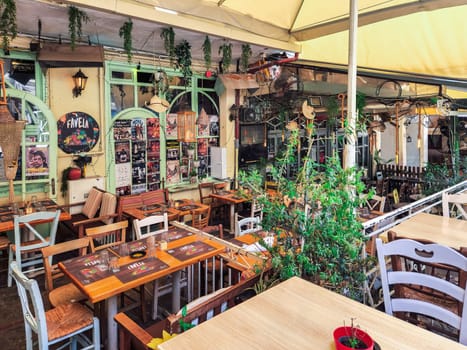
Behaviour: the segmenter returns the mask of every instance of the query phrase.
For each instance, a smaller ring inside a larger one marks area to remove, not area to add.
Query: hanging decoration
[[[17,35],[16,12],[16,5],[14,0],[2,0],[0,6],[0,33],[2,36],[2,47],[6,54],[9,50],[9,45],[11,40],[15,39]]]
[[[176,62],[176,68],[182,72],[185,82],[185,86],[190,85],[192,74],[191,66],[192,62],[191,49],[191,45],[186,40],[182,40],[175,48]]]
[[[206,77],[210,77],[212,73],[210,71],[212,60],[212,54],[211,41],[208,35],[206,35],[204,42],[202,46],[204,57],[204,62],[206,70],[206,74],[205,72]]]
[[[232,58],[232,44],[227,42],[225,39],[224,42],[219,48],[218,54],[222,54],[222,58],[221,65],[222,73],[228,73]]]
[[[82,36],[82,28],[83,22],[85,23],[89,22],[90,19],[86,12],[83,11],[72,5],[68,7],[69,27],[70,41],[71,49],[74,50],[76,45],[76,40]]]
[[[120,27],[119,32],[119,36],[124,39],[123,40],[123,46],[124,50],[127,55],[127,59],[129,63],[131,62],[132,58],[132,34],[133,24],[131,18],[130,18]]]
[[[242,44],[242,51],[240,61],[240,70],[242,73],[246,73],[248,69],[249,64],[249,60],[252,54],[252,52],[251,48],[249,44]]]
[[[172,27],[167,27],[169,28],[163,28],[160,36],[162,40],[163,38],[165,51],[169,58],[170,66],[173,67],[175,62],[175,35],[174,31]]]

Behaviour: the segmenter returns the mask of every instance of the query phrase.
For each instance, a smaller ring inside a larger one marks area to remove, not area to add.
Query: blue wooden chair
[[[55,244],[55,240],[60,216],[60,210],[54,211],[43,211],[21,216],[14,215],[14,243],[9,246],[9,268],[12,261],[16,261],[18,267],[22,272],[26,271],[29,273],[36,272],[43,269],[43,262],[41,249],[47,246]],[[49,229],[47,232],[43,226],[40,232],[36,226],[45,222],[49,222]],[[12,278],[9,270],[8,281],[8,287],[12,287]]]
[[[27,350],[33,350],[33,332],[37,334],[38,348],[41,350],[48,350],[50,346],[56,344],[60,347],[53,346],[54,349],[62,349],[68,346],[75,350],[79,344],[81,350],[89,349],[100,350],[100,340],[99,321],[88,308],[79,303],[72,303],[62,304],[45,312],[41,293],[37,281],[26,277],[21,271],[16,261],[13,261],[10,266],[10,273],[17,285],[19,297],[21,302],[25,326],[26,346]],[[92,331],[92,340],[84,333]]]

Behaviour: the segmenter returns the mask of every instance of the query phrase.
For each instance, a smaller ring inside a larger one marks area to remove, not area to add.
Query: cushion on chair
[[[49,341],[65,336],[84,327],[93,323],[93,315],[91,311],[83,305],[78,303],[73,303],[71,304],[64,304],[50,310],[46,311],[46,319],[48,330],[48,337]]]
[[[72,302],[77,302],[82,301],[87,299],[87,296],[82,293],[73,283],[69,283],[58,287],[49,292],[48,296],[50,304],[54,307],[64,304]]]
[[[99,210],[103,195],[103,192],[98,189],[94,187],[90,191],[82,210],[82,213],[88,218],[94,218],[98,210]]]
[[[117,197],[113,194],[108,192],[104,192],[102,196],[102,203],[100,207],[100,216],[102,216],[111,215],[116,213],[117,201]],[[108,218],[110,219],[106,219],[102,220],[105,224],[109,224],[113,222],[114,218]]]

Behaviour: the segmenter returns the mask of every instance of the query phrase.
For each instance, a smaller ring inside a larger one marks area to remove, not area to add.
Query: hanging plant
[[[224,42],[219,48],[218,54],[222,54],[222,58],[221,65],[222,73],[228,73],[232,58],[232,44],[225,41]]]
[[[185,84],[188,85],[191,79],[192,74],[191,65],[192,61],[191,60],[192,56],[191,55],[191,46],[186,40],[182,40],[175,48],[175,54],[177,59],[176,64],[176,68],[181,71],[185,80]]]
[[[90,20],[87,14],[83,11],[72,5],[68,7],[69,24],[69,28],[70,40],[71,49],[74,50],[76,45],[76,40],[82,36],[82,27],[83,23],[87,23]]]
[[[130,18],[120,27],[119,32],[119,36],[123,38],[123,47],[127,55],[128,61],[129,62],[131,62],[132,56],[132,34],[133,24],[131,18]]]
[[[210,39],[208,35],[206,35],[205,40],[202,46],[203,51],[204,55],[204,61],[206,69],[209,70],[211,66],[212,61],[211,58],[211,51],[212,51],[211,47],[211,43]]]
[[[2,0],[0,3],[0,10],[1,14],[0,21],[0,33],[2,36],[2,47],[5,52],[8,52],[9,48],[10,40],[13,40],[17,35],[16,12],[16,6],[14,0]]]
[[[242,52],[240,60],[240,69],[242,73],[246,73],[248,69],[249,61],[250,58],[252,54],[252,52],[251,48],[249,44],[243,44],[242,47]]]
[[[175,35],[174,31],[172,27],[168,27],[170,28],[163,28],[160,37],[163,39],[164,43],[164,47],[167,55],[168,55],[170,63],[170,66],[173,66],[175,61]]]

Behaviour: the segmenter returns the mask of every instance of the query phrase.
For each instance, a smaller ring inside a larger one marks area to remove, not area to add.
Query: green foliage
[[[212,52],[211,43],[210,39],[208,35],[206,35],[204,42],[202,46],[204,57],[204,61],[206,69],[210,69],[212,61],[211,56]]]
[[[227,42],[228,41],[224,41],[224,42],[219,48],[218,53],[223,55],[222,56],[222,61],[221,63],[222,73],[228,73],[232,58],[232,44]]]
[[[74,50],[76,45],[76,40],[82,36],[82,28],[83,22],[86,23],[90,21],[89,17],[86,12],[83,11],[72,5],[68,7],[69,27],[70,41],[71,49]]]
[[[177,59],[176,63],[176,67],[181,70],[185,80],[185,84],[188,85],[190,81],[193,74],[191,68],[192,61],[191,50],[191,46],[186,40],[182,40],[175,48],[175,54]]]
[[[457,159],[454,166],[449,166],[445,163],[443,164],[427,163],[424,171],[422,177],[425,183],[423,192],[425,195],[429,195],[438,192],[463,181],[467,179],[467,158],[464,157],[463,160]]]
[[[181,331],[183,332],[194,327],[194,325],[190,323],[184,321],[185,316],[186,318],[187,312],[187,307],[188,306],[184,305],[181,311],[182,313],[182,319],[179,320],[179,323]]]
[[[164,43],[164,47],[167,55],[168,55],[171,67],[172,65],[173,67],[175,60],[175,35],[174,31],[172,27],[167,27],[169,28],[163,28],[161,33],[160,35],[161,39],[163,39]]]
[[[8,51],[10,42],[12,40],[17,36],[16,11],[16,5],[14,0],[0,0],[0,33],[2,37],[2,47],[4,51]]]
[[[328,122],[331,127],[333,127],[337,125],[337,118],[339,115],[339,104],[337,98],[334,96],[329,96],[329,97],[325,99],[325,101],[324,105],[327,111],[328,118]]]
[[[246,73],[248,69],[249,60],[252,54],[252,52],[251,48],[249,44],[242,44],[242,52],[240,60],[240,69],[242,73]]]
[[[119,36],[124,39],[123,40],[123,47],[127,55],[128,62],[131,62],[132,56],[132,34],[133,24],[131,18],[130,18],[120,27],[119,32]]]
[[[361,255],[366,239],[356,215],[357,208],[363,204],[365,196],[360,196],[365,187],[361,179],[361,173],[354,168],[342,169],[338,157],[331,157],[323,164],[319,164],[307,156],[294,179],[286,177],[288,165],[294,164],[299,144],[299,132],[296,130],[291,133],[286,149],[270,172],[274,182],[278,185],[279,197],[267,198],[258,193],[264,193],[264,187],[260,185],[258,172],[240,173],[240,184],[253,189],[264,208],[262,225],[264,229],[275,233],[279,244],[269,249],[272,255],[272,265],[281,279],[299,276],[330,289],[361,301],[363,296],[362,286],[365,279],[364,269],[370,262]],[[311,139],[308,144],[314,144]]]

